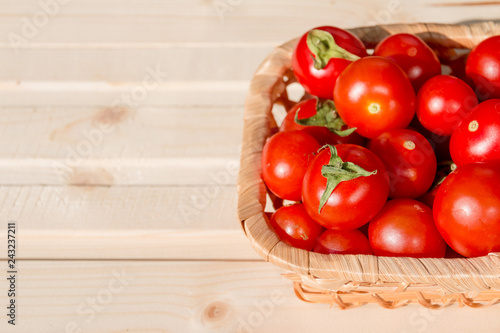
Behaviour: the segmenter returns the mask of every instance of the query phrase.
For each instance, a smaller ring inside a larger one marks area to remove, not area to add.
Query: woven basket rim
[[[291,66],[291,54],[298,38],[296,38],[274,49],[258,68],[252,79],[245,105],[242,150],[240,168],[237,185],[238,191],[238,215],[244,231],[256,251],[267,261],[287,270],[332,287],[332,281],[365,283],[372,284],[391,282],[410,284],[426,284],[438,286],[442,292],[460,292],[493,289],[500,290],[500,253],[491,253],[486,256],[475,258],[424,258],[420,259],[405,257],[379,257],[372,255],[325,255],[294,248],[281,241],[270,228],[264,212],[266,200],[266,188],[260,176],[261,151],[265,141],[269,135],[272,106],[284,89],[282,78]],[[381,25],[348,29],[362,40],[368,47],[372,47],[386,35],[403,32],[416,34],[430,44],[450,48],[471,48],[487,37],[500,34],[500,20],[468,24],[438,24],[426,23]]]

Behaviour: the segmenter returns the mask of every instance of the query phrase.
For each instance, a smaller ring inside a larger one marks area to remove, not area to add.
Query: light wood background
[[[18,247],[17,326],[7,325],[7,316],[0,318],[0,332],[150,332],[437,332],[500,332],[499,308],[473,309],[454,307],[435,312],[412,306],[390,311],[371,305],[343,312],[326,306],[302,303],[294,297],[290,283],[279,275],[284,272],[259,258],[245,238],[236,217],[236,178],[241,137],[243,105],[249,81],[255,69],[271,49],[315,26],[329,24],[346,28],[381,23],[440,22],[449,23],[500,18],[499,1],[407,0],[301,0],[104,0],[0,0],[0,227],[0,271],[7,271],[6,226],[10,219],[18,222]],[[8,302],[6,278],[0,278],[0,300],[4,313]],[[161,72],[158,83],[152,81],[151,72]],[[125,103],[124,98],[135,94],[139,98]],[[141,90],[145,79],[150,83],[149,89]]]

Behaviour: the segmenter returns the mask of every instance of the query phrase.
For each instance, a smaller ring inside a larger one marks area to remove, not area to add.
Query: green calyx
[[[314,67],[319,70],[324,68],[328,63],[330,59],[335,58],[339,58],[346,59],[352,61],[359,60],[357,59],[361,58],[349,52],[338,45],[335,41],[332,35],[328,31],[318,30],[314,29],[309,32],[306,40],[308,48],[312,52],[314,61]]]
[[[330,149],[331,156],[328,164],[323,166],[321,171],[323,178],[324,176],[327,180],[326,188],[320,199],[320,203],[318,211],[319,214],[329,198],[335,189],[341,182],[355,179],[359,177],[367,177],[376,174],[377,170],[370,172],[351,162],[343,162],[339,156],[335,147],[330,145],[325,145],[322,149],[326,147]]]
[[[324,101],[317,100],[316,109],[316,114],[311,117],[303,119],[298,118],[298,111],[295,115],[295,122],[300,125],[305,126],[319,126],[328,128],[331,132],[339,136],[344,137],[349,135],[353,133],[357,128],[348,128],[342,131],[342,128],[346,125],[344,121],[339,117],[337,112],[333,101],[329,100],[322,100]]]

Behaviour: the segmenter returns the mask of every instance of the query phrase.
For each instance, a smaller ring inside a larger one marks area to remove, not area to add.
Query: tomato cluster
[[[397,34],[384,38],[370,54],[359,39],[347,31],[334,27],[323,26],[307,32],[299,41],[293,53],[292,64],[295,77],[307,93],[304,98],[290,109],[279,129],[264,145],[262,160],[262,177],[270,193],[289,203],[278,208],[270,217],[269,222],[280,238],[289,245],[317,253],[358,254],[372,254],[381,256],[442,257],[446,255],[473,257],[500,250],[500,35],[483,41],[467,55],[457,54],[453,59],[441,58],[451,69],[451,75],[443,75],[441,62],[435,52],[420,37],[409,34]]]

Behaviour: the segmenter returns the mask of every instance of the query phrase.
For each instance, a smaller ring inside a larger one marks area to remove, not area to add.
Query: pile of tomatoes
[[[488,38],[475,47],[470,53],[446,58],[450,75],[442,75],[442,65],[435,51],[416,35],[400,34],[388,36],[377,45],[371,56],[357,36],[339,28],[324,26],[313,29],[302,36],[293,53],[292,63],[294,75],[306,92],[304,98],[289,110],[278,131],[267,140],[263,149],[262,164],[262,177],[271,195],[282,199],[289,204],[279,207],[270,217],[269,222],[281,240],[294,247],[321,253],[356,254],[372,254],[380,256],[439,257],[473,257],[500,251],[500,35]]]

